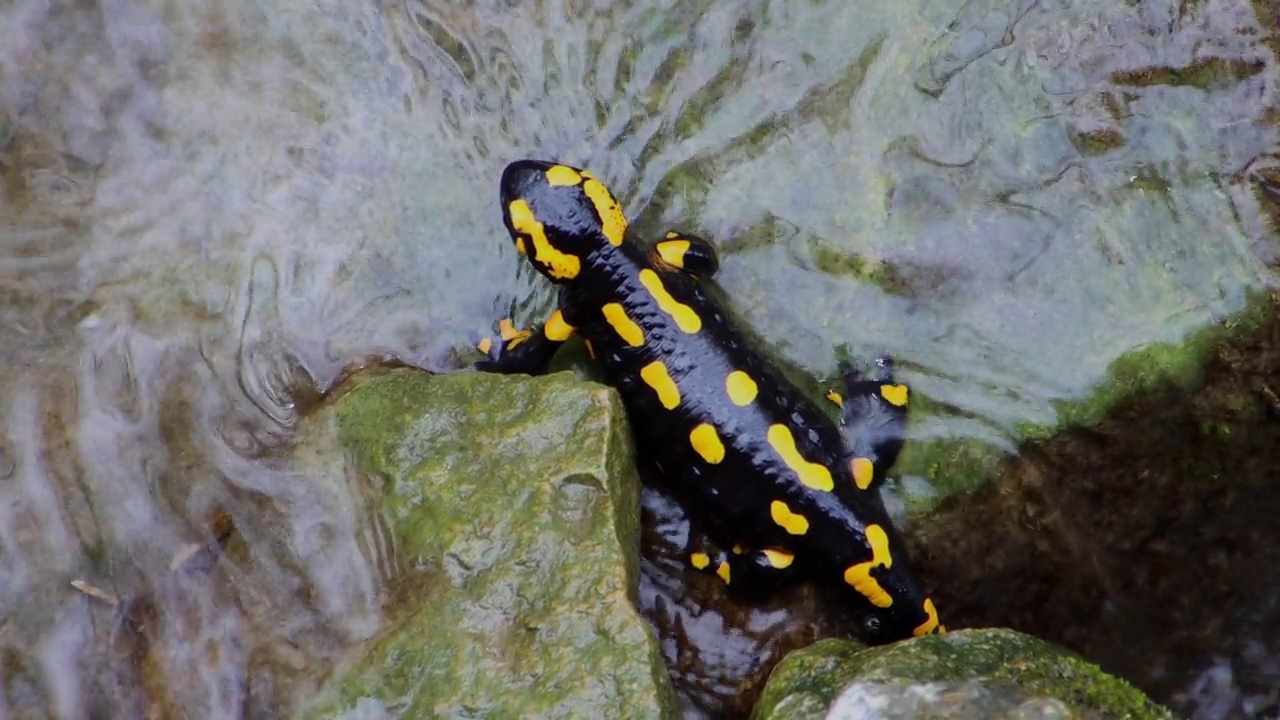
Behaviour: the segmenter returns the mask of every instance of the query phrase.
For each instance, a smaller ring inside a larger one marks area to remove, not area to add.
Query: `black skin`
[[[585,174],[575,186],[571,181],[577,169],[527,159],[509,165],[500,180],[504,223],[532,265],[560,287],[558,310],[565,322],[549,322],[526,338],[489,345],[489,358],[476,366],[490,372],[540,374],[573,328],[583,337],[609,383],[622,397],[641,457],[657,465],[684,504],[722,547],[738,546],[742,553],[715,553],[705,571],[714,573],[721,562],[729,563],[730,587],[772,588],[801,571],[844,589],[849,600],[867,611],[863,639],[877,644],[941,630],[926,594],[909,568],[906,552],[876,489],[902,446],[906,410],[887,401],[881,388],[893,384],[892,367],[884,360],[866,378],[845,367],[842,420],[850,430],[848,443],[835,422],[752,348],[699,283],[719,267],[714,247],[697,237],[670,234],[649,252],[606,231],[605,212],[585,189],[596,180]],[[877,607],[844,580],[846,569],[874,557],[866,528],[875,525],[885,532],[891,565],[872,568],[871,575],[891,600],[889,607]],[[766,438],[774,424],[788,428],[801,458],[826,468],[834,485],[828,492],[807,487]],[[701,327],[683,329],[640,279],[648,269],[672,298],[695,314]],[[661,360],[679,391],[679,404],[669,409],[641,374],[641,368]],[[716,427],[724,456],[714,464],[693,449],[690,430],[704,423]],[[726,376],[740,370],[753,379],[759,391],[745,407],[734,404],[726,390]],[[615,302],[643,333],[643,343],[634,347],[610,322],[601,308]],[[786,531],[770,511],[777,500],[809,522],[803,535]],[[875,479],[868,490],[856,487],[849,461],[856,456],[873,461]],[[566,274],[541,247],[578,259],[576,272]],[[764,549],[793,553],[795,561],[782,570],[770,563]],[[545,235],[545,245],[534,241],[538,231]],[[553,168],[558,182],[548,181]]]

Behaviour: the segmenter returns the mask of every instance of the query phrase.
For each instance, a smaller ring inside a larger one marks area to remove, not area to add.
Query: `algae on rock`
[[[1031,636],[1005,629],[960,630],[870,649],[849,641],[829,639],[790,654],[776,667],[752,716],[757,720],[800,720],[809,718],[874,716],[888,718],[964,717],[1015,718],[1131,718],[1135,720],[1168,720],[1173,715],[1123,680],[1109,675],[1072,653]]]
[[[437,377],[407,370],[359,375],[315,420],[322,431],[334,432],[361,472],[382,489],[374,503],[388,550],[377,560],[385,567],[390,594],[386,625],[353,661],[339,671],[305,713],[309,717],[360,715],[503,717],[668,717],[674,715],[674,698],[650,628],[637,612],[639,489],[624,412],[614,391],[561,374],[535,378],[469,373]]]

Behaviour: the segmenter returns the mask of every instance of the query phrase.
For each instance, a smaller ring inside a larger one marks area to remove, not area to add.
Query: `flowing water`
[[[814,0],[419,2],[13,0],[0,6],[0,570],[0,716],[136,716],[158,688],[192,717],[268,715],[345,648],[377,629],[382,580],[362,550],[358,518],[341,489],[313,489],[285,452],[298,416],[352,361],[387,356],[438,371],[461,367],[471,341],[506,313],[535,320],[552,304],[552,291],[519,265],[498,215],[496,181],[507,161],[533,155],[588,166],[613,188],[642,232],[674,226],[714,238],[724,254],[720,284],[735,309],[788,361],[813,374],[831,374],[840,354],[893,353],[909,382],[941,409],[912,427],[917,438],[971,438],[1010,450],[1023,424],[1053,426],[1058,402],[1088,396],[1118,356],[1156,341],[1175,341],[1244,307],[1251,292],[1270,284],[1279,243],[1267,224],[1266,191],[1280,161],[1275,16],[1242,0],[1132,3],[970,0],[857,3]],[[209,569],[198,558],[231,525],[240,550]],[[127,640],[121,627],[146,628],[147,648]]]

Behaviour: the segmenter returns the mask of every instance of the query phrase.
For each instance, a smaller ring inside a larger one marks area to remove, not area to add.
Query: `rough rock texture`
[[[803,718],[932,718],[945,717],[1036,718],[1172,718],[1171,714],[1122,680],[1109,676],[1075,655],[1030,636],[1002,629],[960,631],[871,649],[844,640],[825,640],[789,655],[776,668],[752,717],[761,720],[799,720]]]
[[[638,555],[638,484],[624,417],[616,395],[606,388],[561,374],[532,379],[470,373],[440,377],[405,370],[358,376],[316,419],[322,431],[335,432],[361,472],[372,479],[383,534],[379,562],[390,576],[388,622],[361,654],[334,676],[306,714],[313,717],[394,715],[400,717],[668,717],[674,715],[674,698],[651,631],[635,609]]]

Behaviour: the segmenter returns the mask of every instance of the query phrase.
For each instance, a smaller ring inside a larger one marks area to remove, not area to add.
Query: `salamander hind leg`
[[[827,398],[841,407],[840,415],[849,452],[846,458],[858,488],[865,489],[879,485],[887,471],[895,462],[905,440],[909,393],[909,387],[894,380],[892,360],[883,357],[877,359],[874,368],[864,375],[846,362],[840,364],[844,393],[829,392]]]
[[[796,557],[791,551],[781,548],[750,549],[735,544],[729,552],[709,547],[689,554],[690,566],[699,571],[715,575],[734,592],[747,596],[760,597],[767,595],[785,583],[792,575]]]

